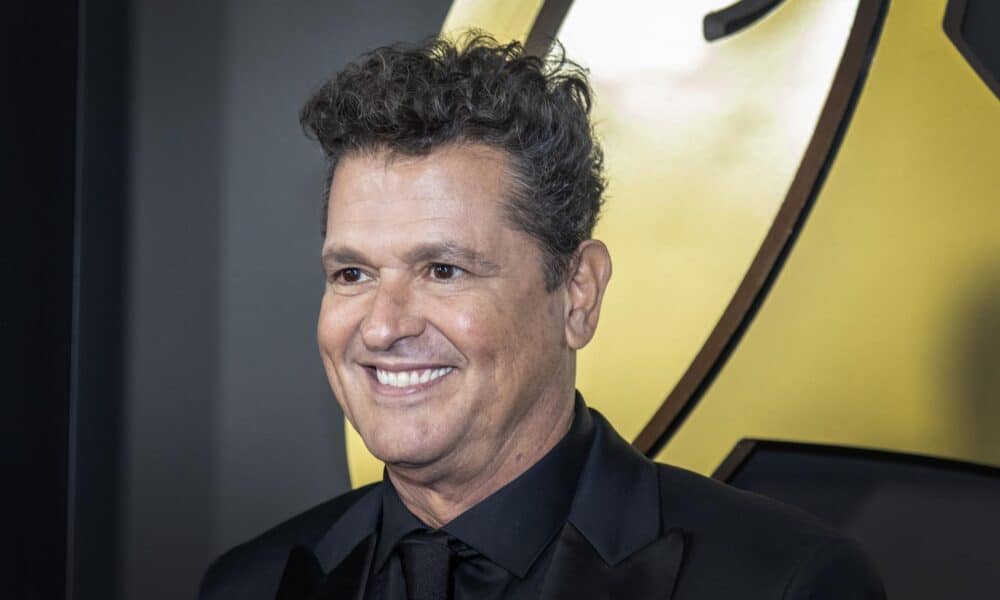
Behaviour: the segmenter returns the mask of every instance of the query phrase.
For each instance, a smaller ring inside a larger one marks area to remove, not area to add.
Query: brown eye
[[[452,265],[444,264],[433,264],[430,272],[433,279],[440,280],[448,280],[456,278],[461,271],[461,269]]]
[[[335,273],[334,277],[335,281],[346,283],[356,283],[362,280],[364,275],[360,269],[356,268],[344,268]]]

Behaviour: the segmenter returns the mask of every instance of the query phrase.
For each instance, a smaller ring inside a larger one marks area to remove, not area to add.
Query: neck
[[[554,410],[547,411],[533,419],[524,419],[521,426],[508,437],[504,445],[483,464],[467,464],[465,468],[447,473],[430,473],[426,468],[412,469],[395,465],[387,465],[388,475],[402,502],[415,516],[430,527],[438,528],[446,524],[514,480],[544,457],[567,433],[573,421],[574,401],[560,403]]]

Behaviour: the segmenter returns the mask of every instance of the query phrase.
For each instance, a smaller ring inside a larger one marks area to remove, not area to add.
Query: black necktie
[[[412,533],[404,537],[399,543],[398,547],[402,561],[407,593],[407,600],[450,600],[450,570],[452,553],[449,547],[450,536],[445,533],[425,530]]]

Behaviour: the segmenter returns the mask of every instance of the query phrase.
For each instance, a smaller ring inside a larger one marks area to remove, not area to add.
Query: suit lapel
[[[668,600],[672,597],[683,559],[684,545],[684,534],[679,530],[671,530],[648,546],[636,552],[620,563],[613,565],[608,564],[591,544],[573,525],[568,523],[561,533],[545,580],[540,598],[548,600],[608,600],[624,598]]]
[[[373,558],[381,509],[382,484],[378,484],[341,515],[330,528],[312,547],[301,545],[292,548],[287,559],[275,600],[362,600]]]
[[[571,599],[652,598],[663,600],[671,598],[683,562],[685,539],[683,531],[668,528],[663,519],[659,477],[656,465],[639,453],[617,434],[598,412],[590,410],[594,424],[594,441],[579,481],[567,523],[559,536],[543,587],[542,599]]]
[[[327,576],[318,595],[316,600],[339,600],[344,599],[363,600],[371,563],[374,553],[376,535],[373,533],[356,546]]]
[[[304,546],[295,546],[289,553],[276,596],[276,600],[304,600],[314,597],[322,582],[324,575],[315,556],[311,550]]]
[[[318,560],[312,550],[304,546],[296,546],[290,551],[275,600],[363,600],[364,593],[375,545],[375,534],[371,534],[356,545],[328,574],[324,574]]]

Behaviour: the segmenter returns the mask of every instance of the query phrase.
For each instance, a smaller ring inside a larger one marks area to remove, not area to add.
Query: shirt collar
[[[569,514],[580,475],[589,452],[593,437],[593,422],[581,396],[576,394],[573,422],[567,434],[539,461],[515,479],[441,528],[492,561],[521,578],[525,577],[537,558],[562,528]],[[399,540],[412,531],[427,528],[402,503],[388,478],[384,477],[385,492],[382,499],[382,521],[375,552],[375,569],[381,569]]]
[[[374,555],[374,565],[376,572],[382,569],[398,542],[406,535],[417,530],[427,529],[427,526],[409,511],[402,502],[387,475],[385,473],[383,477],[382,514],[380,528]]]

